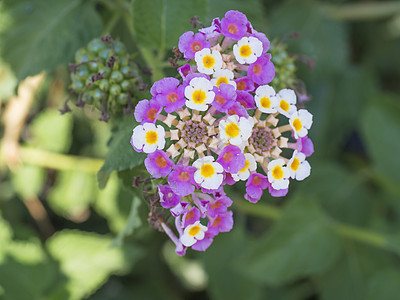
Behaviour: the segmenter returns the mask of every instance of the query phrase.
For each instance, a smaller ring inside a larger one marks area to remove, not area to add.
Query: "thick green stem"
[[[360,242],[371,245],[375,247],[391,251],[390,245],[386,236],[382,234],[371,232],[367,230],[344,224],[333,220],[332,225],[333,229],[341,236],[347,238]],[[270,220],[275,221],[279,220],[281,213],[280,209],[268,204],[261,203],[257,203],[257,205],[241,200],[234,201],[234,204],[237,209],[250,215],[251,215]]]
[[[88,158],[76,156],[54,153],[39,149],[32,148],[28,147],[20,147],[19,152],[22,163],[58,170],[62,170],[66,171],[71,170],[80,171],[90,173],[97,173],[105,161],[101,159]]]

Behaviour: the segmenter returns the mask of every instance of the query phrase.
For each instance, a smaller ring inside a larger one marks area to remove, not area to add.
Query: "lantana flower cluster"
[[[296,93],[290,89],[275,90],[270,84],[275,75],[275,69],[268,52],[270,43],[265,34],[255,30],[242,12],[228,11],[222,19],[214,19],[210,27],[200,29],[198,33],[186,32],[179,38],[179,49],[187,63],[177,69],[181,78],[168,77],[154,83],[151,89],[152,99],[140,101],[135,108],[134,117],[141,124],[134,128],[131,143],[136,151],[147,153],[145,165],[149,173],[155,178],[160,178],[164,184],[157,185],[161,206],[175,218],[174,230],[163,221],[160,225],[176,245],[176,252],[183,256],[188,248],[203,251],[207,249],[219,233],[231,231],[234,217],[229,209],[233,201],[224,193],[224,187],[244,180],[246,188],[244,198],[253,203],[258,202],[265,191],[276,197],[287,195],[290,180],[302,180],[309,176],[311,167],[306,158],[313,153],[313,145],[307,134],[312,124],[312,116],[306,109],[296,109]]]

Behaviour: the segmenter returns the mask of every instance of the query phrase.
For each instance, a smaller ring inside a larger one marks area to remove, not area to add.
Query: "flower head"
[[[294,131],[294,134],[295,138],[301,137],[299,138],[301,138],[306,136],[311,126],[313,121],[312,116],[307,110],[301,109],[291,115],[289,122]]]
[[[193,224],[187,226],[184,230],[184,232],[180,239],[181,242],[184,246],[189,247],[193,245],[198,241],[202,240],[205,236],[205,232],[207,231],[207,227],[200,224],[200,221],[198,221]]]
[[[214,189],[218,189],[222,183],[223,179],[223,168],[218,162],[214,162],[214,158],[211,156],[206,156],[199,159],[194,162],[193,166],[197,168],[197,170],[194,174],[194,178],[197,184],[207,189],[213,190]]]
[[[163,149],[165,145],[165,132],[164,128],[159,125],[157,126],[152,123],[145,123],[142,125],[140,125],[134,128],[131,140],[131,145],[138,151],[148,153],[154,152],[158,149]]]
[[[212,50],[209,48],[205,48],[195,53],[195,59],[197,66],[199,72],[210,75],[219,70],[222,68],[222,57],[219,51],[215,50],[210,51]]]
[[[254,37],[244,37],[238,41],[238,43],[233,46],[233,52],[236,59],[240,64],[250,64],[254,63],[257,59],[257,58],[261,56],[263,49],[262,42],[258,39]]]
[[[221,21],[221,30],[222,34],[235,40],[239,40],[240,39],[244,36],[247,31],[247,25],[248,21],[246,16],[242,13],[238,11],[235,11],[231,10],[226,13],[224,18]]]
[[[197,109],[195,110],[203,111],[207,110],[209,104],[213,102],[215,94],[212,90],[213,86],[210,81],[204,78],[193,78],[190,82],[189,86],[185,88],[186,106],[192,109]]]
[[[179,51],[183,53],[185,58],[188,59],[194,59],[195,55],[195,53],[205,48],[209,48],[210,47],[210,43],[206,40],[206,35],[202,33],[198,33],[194,34],[192,31],[188,31],[181,35],[179,39]]]

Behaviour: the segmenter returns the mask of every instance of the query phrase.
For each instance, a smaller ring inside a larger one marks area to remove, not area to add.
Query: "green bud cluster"
[[[296,79],[295,74],[296,69],[295,62],[295,57],[288,55],[286,44],[283,43],[277,40],[271,41],[269,52],[272,56],[271,60],[275,67],[275,76],[270,85],[276,90],[280,90],[286,88],[296,89],[295,88]]]
[[[144,87],[137,64],[133,60],[133,55],[128,54],[124,45],[119,41],[114,41],[108,36],[99,39],[95,39],[90,42],[86,48],[78,49],[75,55],[75,62],[70,65],[72,83],[70,89],[78,95],[76,105],[82,107],[86,104],[90,104],[102,111],[102,116],[100,120],[107,121],[109,116],[121,111],[130,113],[133,108],[132,100],[137,92]],[[64,108],[68,111],[67,107]]]

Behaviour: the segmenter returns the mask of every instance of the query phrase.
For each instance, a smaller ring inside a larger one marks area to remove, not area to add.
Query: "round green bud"
[[[111,73],[109,80],[110,79],[111,82],[120,83],[124,78],[123,74],[119,71],[115,70]]]
[[[89,43],[87,48],[89,52],[92,52],[93,54],[97,54],[101,51],[106,48],[106,45],[99,39],[94,39]]]
[[[109,91],[112,96],[116,96],[121,93],[121,86],[116,84],[112,84],[110,87]]]

